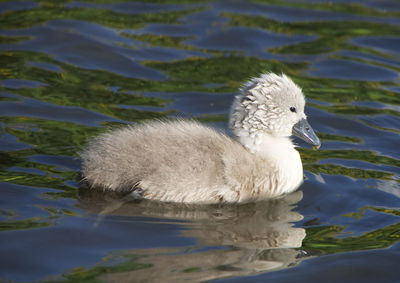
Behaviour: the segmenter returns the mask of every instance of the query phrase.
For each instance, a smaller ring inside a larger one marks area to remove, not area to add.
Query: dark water
[[[225,282],[375,282],[395,282],[399,280],[400,254],[400,1],[394,1],[292,1],[168,1],[132,2],[99,0],[90,2],[48,1],[0,2],[0,281],[83,282],[167,282],[219,280]],[[142,202],[123,203],[114,196],[84,193],[78,190],[80,161],[77,154],[91,137],[121,123],[168,117],[193,117],[226,132],[227,113],[236,90],[247,79],[264,71],[284,72],[303,88],[308,101],[307,115],[324,144],[320,151],[313,151],[305,145],[301,150],[306,179],[299,191],[282,199],[246,205],[193,207]]]

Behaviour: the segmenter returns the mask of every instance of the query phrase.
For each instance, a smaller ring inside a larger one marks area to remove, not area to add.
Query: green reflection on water
[[[339,175],[346,176],[357,179],[361,178],[364,179],[373,179],[392,180],[393,175],[395,174],[382,171],[372,170],[368,170],[356,168],[351,168],[340,165],[330,164],[304,164],[304,170],[317,174]]]
[[[86,269],[82,267],[76,268],[67,274],[63,275],[63,279],[55,281],[51,280],[45,282],[103,282],[97,278],[102,275],[122,272],[139,270],[152,267],[152,264],[142,263],[137,262],[140,256],[136,255],[123,255],[124,261],[118,264],[110,266],[100,265],[90,268]]]
[[[390,214],[397,216],[400,216],[400,209],[393,209],[381,207],[367,206],[363,206],[365,207],[360,208],[358,212],[353,212],[345,214],[342,216],[349,217],[353,217],[359,220],[364,216],[367,210],[383,213]]]
[[[387,114],[395,116],[400,116],[400,112],[393,110],[387,109],[383,109],[367,107],[363,107],[351,105],[335,105],[334,107],[317,105],[319,106],[313,105],[314,106],[320,109],[327,110],[325,111],[340,114],[357,115],[361,115],[365,116],[374,115]]]
[[[173,36],[169,36],[157,34],[130,34],[123,32],[119,35],[127,37],[132,39],[139,40],[152,46],[158,46],[168,48],[172,48],[186,50],[192,50],[212,54],[218,56],[223,56],[225,52],[216,50],[211,50],[204,48],[197,48],[191,45],[184,43],[184,41],[188,40],[193,39],[193,37]],[[131,46],[122,43],[122,46],[130,47]],[[132,48],[137,48],[136,46]]]
[[[371,48],[361,47],[351,43],[349,39],[359,36],[383,36],[388,35],[397,36],[400,32],[399,26],[382,23],[365,21],[318,21],[318,25],[314,22],[281,22],[261,16],[242,15],[238,14],[225,12],[221,14],[229,19],[229,25],[234,26],[240,26],[262,28],[273,32],[290,35],[296,34],[316,36],[317,38],[304,42],[269,49],[271,53],[288,54],[308,55],[315,54],[328,54],[342,50],[346,50],[362,52],[366,54],[376,55],[385,58],[391,58],[391,56],[375,49]],[[370,64],[379,66],[380,64],[373,61]],[[390,65],[385,67],[392,69],[398,69]],[[352,58],[352,60],[361,61],[366,61]]]
[[[24,88],[14,89],[0,88],[23,96],[33,98],[50,103],[66,106],[76,106],[81,107],[113,117],[128,121],[164,117],[170,112],[162,112],[162,108],[169,100],[159,98],[149,97],[138,94],[133,95],[126,93],[125,89],[138,89],[134,87],[141,81],[124,77],[108,72],[82,69],[72,65],[58,62],[50,57],[43,54],[30,52],[0,52],[0,59],[3,63],[4,72],[0,73],[0,79],[23,79],[41,82],[47,85],[35,88]],[[46,70],[38,67],[32,66],[31,62],[42,62],[55,64],[63,69],[62,73]],[[146,111],[131,109],[123,109],[118,105],[132,105],[160,107],[160,112],[152,111]],[[111,90],[111,86],[119,86],[120,88],[117,94]]]
[[[0,172],[0,182],[8,182],[16,184],[29,186],[33,188],[50,188],[62,191],[43,193],[53,198],[71,198],[75,199],[78,193],[76,188],[65,185],[64,182],[66,179],[62,178],[58,178],[49,176],[44,176],[22,172]],[[67,180],[76,179],[77,175],[74,175],[74,177],[69,176]]]
[[[302,154],[302,158],[306,163],[315,162],[322,159],[334,158],[341,159],[347,159],[364,161],[369,162],[375,164],[380,164],[393,166],[400,167],[400,160],[389,157],[384,156],[380,156],[375,153],[371,151],[349,150],[323,150],[317,151],[301,148],[299,148]]]
[[[102,25],[113,28],[139,28],[149,23],[177,23],[178,19],[189,14],[205,9],[200,7],[178,11],[172,11],[156,13],[152,13],[136,14],[133,16],[129,14],[116,12],[107,9],[89,8],[66,8],[50,2],[43,2],[43,4],[40,8],[18,11],[10,11],[3,13],[0,19],[0,26],[5,29],[27,28],[53,20],[58,19],[65,19],[86,21]],[[51,5],[45,5],[45,3],[49,3]]]
[[[32,39],[31,37],[25,36],[12,36],[0,35],[0,44],[13,44],[25,41]]]
[[[52,223],[44,221],[40,221],[40,217],[35,217],[27,219],[18,221],[0,221],[0,231],[18,230],[25,229],[31,229],[38,228],[47,227],[52,225]]]
[[[372,207],[368,206],[367,208],[374,211],[384,213],[390,214],[398,216],[400,216],[400,209],[392,209],[381,207]]]
[[[273,60],[265,60],[253,57],[235,56],[221,56],[210,58],[189,58],[181,61],[165,62],[150,62],[144,63],[149,67],[165,72],[171,79],[164,81],[156,81],[128,78],[104,71],[82,69],[68,64],[58,62],[44,55],[28,52],[3,52],[0,56],[4,65],[0,74],[0,78],[14,78],[38,81],[48,85],[35,88],[12,90],[21,95],[36,98],[52,103],[70,106],[82,106],[91,110],[122,119],[135,120],[144,116],[151,118],[161,117],[168,113],[121,109],[117,104],[154,106],[162,108],[168,100],[158,98],[127,94],[127,90],[140,91],[177,92],[200,91],[220,93],[227,92],[235,92],[245,80],[262,72],[274,71],[278,73],[283,72],[292,76],[297,83],[302,86],[308,97],[336,104],[329,106],[310,104],[315,107],[331,112],[345,114],[388,114],[398,116],[398,112],[393,110],[344,105],[341,103],[349,103],[353,101],[373,101],[392,104],[400,104],[400,97],[393,92],[383,89],[385,83],[348,81],[318,78],[307,78],[299,74],[307,67],[308,63],[285,63]],[[63,69],[62,74],[31,66],[30,62],[44,62],[56,64]],[[212,88],[204,86],[210,83],[218,83],[223,85]],[[118,96],[111,90],[111,86],[119,86]]]
[[[390,157],[377,155],[376,153],[370,151],[348,150],[322,150],[316,151],[303,148],[298,148],[301,154],[305,170],[317,174],[321,173],[331,175],[341,175],[354,178],[392,180],[399,181],[392,178],[396,175],[394,173],[382,171],[356,168],[350,168],[342,165],[332,164],[317,164],[318,161],[328,159],[341,159],[348,160],[363,161],[379,165],[386,165],[396,167],[400,167],[400,160],[395,159]]]
[[[51,165],[30,161],[31,156],[37,155],[60,156],[70,156],[75,157],[89,138],[90,137],[106,130],[106,129],[84,126],[72,123],[44,119],[23,117],[0,117],[0,122],[6,124],[5,132],[14,136],[21,142],[32,146],[32,148],[16,151],[0,152],[0,181],[40,188],[52,188],[56,191],[44,193],[49,196],[56,197],[76,198],[77,192],[76,188],[66,184],[65,182],[78,179],[78,172],[69,169],[61,168],[55,165]],[[15,171],[10,171],[9,168],[18,168],[21,170]],[[30,172],[31,169],[39,170],[40,174],[36,172]]]
[[[344,230],[345,226],[334,225],[330,226],[314,227],[306,228],[307,232],[307,236],[303,241],[303,248],[330,254],[331,253],[336,253],[374,249],[380,249],[389,247],[400,240],[400,224],[395,224],[370,232],[368,232],[360,236],[354,237],[337,238],[336,235]]]
[[[49,215],[42,217],[38,216],[22,220],[12,220],[18,213],[11,212],[7,212],[8,216],[6,220],[0,221],[0,231],[10,231],[28,229],[44,228],[45,227],[54,226],[63,215],[68,213],[71,217],[77,215],[71,211],[67,210],[61,210],[57,208],[49,207],[39,207]]]
[[[265,60],[254,57],[236,56],[220,56],[222,57],[204,58],[189,58],[181,61],[167,62],[147,62],[145,65],[165,72],[171,77],[171,81],[178,87],[181,86],[181,91],[185,90],[187,86],[197,85],[197,90],[203,90],[207,89],[207,92],[236,92],[237,90],[245,80],[258,75],[263,72],[272,72],[279,73],[283,72],[290,75],[297,74],[309,64],[305,63],[285,63],[275,60]],[[207,88],[203,85],[212,83],[225,83],[226,87]]]
[[[363,140],[359,138],[353,137],[344,136],[338,135],[328,134],[320,132],[318,132],[317,135],[322,141],[339,141],[351,143],[359,143],[363,142]]]
[[[203,115],[197,118],[200,122],[206,123],[219,122],[227,122],[228,120],[228,115],[224,114],[220,115],[213,115],[209,114],[207,115]]]
[[[5,131],[10,134],[18,138],[20,142],[34,146],[34,149],[22,150],[17,153],[13,151],[2,153],[10,155],[5,159],[0,162],[9,162],[12,160],[19,160],[34,154],[60,155],[77,156],[77,152],[82,149],[82,145],[86,142],[88,138],[105,130],[105,129],[81,125],[73,123],[29,117],[0,117],[0,121],[7,125]],[[25,126],[21,128],[17,126],[23,125]],[[17,163],[12,165],[18,165]]]
[[[146,0],[145,2],[153,3],[158,4],[196,4],[203,3],[212,2],[212,0]],[[141,0],[92,0],[89,2],[100,4],[111,4],[122,3],[137,2],[142,3],[145,1]],[[62,3],[77,2],[85,3],[88,1],[82,0],[75,1],[73,0],[58,0],[56,4],[54,1],[44,0],[40,0],[41,5],[52,6]]]
[[[289,7],[305,9],[310,10],[315,10],[324,11],[337,12],[356,15],[378,17],[396,17],[400,15],[400,12],[396,11],[384,11],[377,9],[367,7],[359,3],[343,3],[321,2],[314,1],[311,3],[304,1],[292,1],[270,0],[252,0],[252,2],[256,2],[265,4],[276,5],[283,7]]]
[[[350,81],[343,81],[331,79],[325,79],[319,78],[317,79],[300,79],[304,85],[303,87],[308,97],[328,102],[340,104],[343,103],[350,103],[354,101],[372,101],[391,104],[400,104],[400,97],[395,93],[381,88],[385,86],[384,83]],[[336,107],[336,105],[332,105],[328,107],[310,103],[308,104],[325,110]],[[316,86],[319,82],[320,86],[318,89]],[[379,108],[374,110],[380,110]]]
[[[399,33],[400,27],[393,25],[378,22],[358,21],[318,21],[318,25],[314,22],[281,22],[261,16],[245,15],[225,12],[221,15],[229,18],[231,26],[235,26],[263,28],[273,32],[288,34],[295,34],[316,35],[321,37],[332,38],[333,42],[337,41],[339,42],[346,38],[363,35],[376,35],[380,36],[385,35],[395,35]]]
[[[137,40],[143,41],[148,43],[152,46],[173,47],[171,48],[182,49],[192,49],[192,50],[196,49],[196,48],[186,45],[184,45],[182,41],[190,39],[189,37],[179,37],[151,34],[132,34],[124,33],[124,32],[119,35],[123,36]]]

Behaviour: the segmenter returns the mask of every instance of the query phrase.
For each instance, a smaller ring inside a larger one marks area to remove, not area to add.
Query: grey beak
[[[303,140],[312,145],[314,149],[319,149],[321,145],[321,143],[319,139],[316,135],[309,123],[308,123],[306,119],[303,118],[297,123],[293,126],[292,133],[297,137]]]

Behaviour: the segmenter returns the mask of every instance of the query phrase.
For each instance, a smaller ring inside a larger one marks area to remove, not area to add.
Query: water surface
[[[163,1],[136,2],[99,0],[90,2],[73,1],[4,1],[0,3],[0,252],[0,280],[23,282],[105,282],[159,282],[201,281],[214,280],[224,282],[306,281],[329,282],[395,282],[398,278],[400,251],[400,79],[400,1],[348,1]],[[194,118],[225,132],[230,104],[238,88],[249,78],[269,71],[286,74],[302,87],[309,103],[306,111],[310,123],[323,141],[322,149],[315,152],[299,140],[305,172],[305,181],[298,191],[280,199],[251,204],[219,206],[191,206],[146,202],[122,202],[118,196],[79,191],[80,152],[91,137],[120,125],[161,118]]]

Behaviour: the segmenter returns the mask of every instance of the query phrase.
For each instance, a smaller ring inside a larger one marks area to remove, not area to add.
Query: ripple
[[[325,77],[348,80],[378,81],[391,81],[396,80],[398,76],[397,72],[384,68],[352,61],[346,60],[330,59],[326,59],[313,63],[310,67],[309,73],[314,76]]]
[[[0,116],[14,116],[33,117],[42,118],[60,121],[66,121],[86,125],[96,126],[105,121],[119,121],[117,120],[83,108],[59,106],[32,99],[28,99],[21,102],[4,102],[0,104]]]
[[[47,84],[41,82],[28,80],[16,79],[8,79],[0,81],[0,83],[3,87],[11,89],[26,88],[35,88],[43,86],[46,86]]]
[[[368,47],[370,47],[377,50],[378,51],[385,53],[393,54],[398,56],[400,53],[398,46],[400,46],[400,38],[398,37],[386,36],[368,36],[364,37],[357,37],[351,40],[353,42],[361,46]]]

